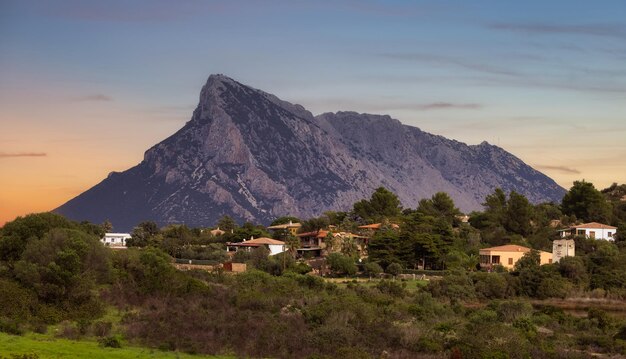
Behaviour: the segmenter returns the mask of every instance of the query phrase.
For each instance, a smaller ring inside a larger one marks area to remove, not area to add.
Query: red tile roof
[[[378,229],[380,228],[382,224],[380,223],[375,223],[373,224],[363,225],[358,227],[358,228],[363,229]],[[392,228],[397,229],[399,228],[399,225],[392,223],[391,226]]]
[[[480,251],[491,251],[510,252],[528,252],[532,249],[525,247],[519,245],[509,244],[510,245],[505,245],[487,248],[480,249]]]
[[[286,243],[285,242],[265,237],[260,237],[262,238],[258,238],[245,241],[241,242],[231,242],[227,243],[227,245],[232,246],[245,246],[256,247],[264,245],[283,245]]]
[[[585,228],[594,229],[617,229],[617,227],[612,226],[596,222],[589,222],[591,223],[586,223],[570,227],[570,229],[576,228],[580,228],[587,229]]]

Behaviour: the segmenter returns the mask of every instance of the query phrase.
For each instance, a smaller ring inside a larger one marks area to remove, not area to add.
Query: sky
[[[20,215],[54,209],[103,180],[111,171],[123,171],[141,162],[144,151],[181,128],[190,118],[201,88],[210,74],[220,73],[303,106],[315,114],[343,110],[390,115],[407,125],[473,145],[485,141],[502,147],[568,189],[574,180],[584,179],[602,189],[614,182],[626,183],[626,1],[375,1],[369,0],[159,1],[0,0],[0,225]]]

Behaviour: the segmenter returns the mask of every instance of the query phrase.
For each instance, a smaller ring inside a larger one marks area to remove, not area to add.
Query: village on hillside
[[[569,215],[553,204],[532,205],[522,196],[514,192],[508,195],[499,189],[485,199],[485,211],[462,214],[447,194],[438,192],[430,199],[422,200],[416,210],[401,209],[398,198],[384,188],[378,188],[371,199],[356,203],[352,212],[328,212],[324,216],[305,221],[287,216],[279,218],[267,227],[246,223],[240,227],[227,215],[213,228],[190,229],[181,225],[172,225],[159,230],[154,222],[143,222],[130,233],[106,233],[101,241],[108,247],[116,249],[157,245],[169,252],[179,268],[190,269],[221,270],[239,272],[246,270],[255,256],[273,257],[285,271],[288,257],[290,265],[298,263],[301,269],[309,274],[326,276],[361,273],[381,275],[392,264],[392,273],[413,273],[461,268],[470,271],[513,271],[521,258],[536,253],[540,265],[557,264],[562,258],[576,256],[576,239],[614,242],[620,235],[618,227],[595,221],[583,223],[573,212]],[[587,189],[590,185],[583,181],[576,184],[568,194],[576,195],[577,186]],[[617,196],[616,206],[624,206],[626,195]],[[603,213],[600,207],[590,209],[594,213]],[[580,218],[603,218],[585,216],[577,209]],[[346,263],[351,261],[353,269],[346,269]],[[597,206],[597,202],[590,201],[588,206]],[[374,219],[381,221],[373,223],[367,221]],[[610,219],[605,208],[605,219]]]

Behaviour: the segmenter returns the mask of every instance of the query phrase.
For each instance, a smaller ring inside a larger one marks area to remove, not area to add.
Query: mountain
[[[480,209],[483,199],[497,187],[522,193],[533,202],[560,201],[565,191],[552,180],[502,149],[485,142],[472,146],[425,132],[386,116],[347,112],[325,113],[315,117],[302,106],[283,101],[271,94],[246,86],[223,75],[211,75],[201,92],[199,103],[190,120],[178,132],[146,151],[143,162],[121,173],[112,173],[103,181],[55,210],[69,218],[100,223],[108,218],[118,230],[128,230],[142,220],[155,220],[158,224],[183,223],[193,226],[209,226],[226,213],[236,219],[267,223],[276,217],[289,214],[304,218],[318,215],[327,210],[349,210],[354,202],[369,197],[375,188],[383,186],[396,193],[405,207],[415,207],[419,200],[440,191],[447,191],[463,211]]]

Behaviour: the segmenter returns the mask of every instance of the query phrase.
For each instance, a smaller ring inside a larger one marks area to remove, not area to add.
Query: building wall
[[[126,246],[126,241],[131,238],[131,234],[121,233],[106,233],[104,237],[101,240],[102,243],[106,245],[113,246]]]
[[[599,239],[609,240],[613,241],[616,233],[616,229],[608,229],[586,228],[576,228],[571,232],[565,231],[561,232],[561,237],[564,238],[568,236],[581,236],[583,235],[588,238],[591,238],[591,232],[594,232],[594,237],[592,238]],[[579,231],[584,231],[584,234],[580,233],[579,235]]]
[[[572,239],[562,239],[560,240],[554,240],[553,243],[552,257],[553,263],[558,263],[561,258],[569,256],[575,256],[575,241]]]
[[[268,245],[268,247],[270,251],[270,255],[275,255],[281,253],[285,251],[285,246],[283,245]]]
[[[518,251],[479,251],[481,257],[484,256],[486,255],[490,256],[491,260],[491,266],[495,265],[493,262],[494,256],[499,256],[499,264],[505,268],[509,270],[513,269],[517,261],[523,257],[526,252]],[[552,263],[552,253],[545,252],[543,251],[539,251],[540,257],[540,265]],[[489,267],[489,264],[484,264],[481,258],[481,267]]]
[[[504,251],[492,251],[494,252],[488,251],[480,251],[480,256],[487,255],[491,257],[491,264],[494,265],[494,257],[499,256],[499,264],[506,268],[510,270],[514,268],[515,263],[521,258],[522,258],[525,253],[520,251],[502,252]],[[481,263],[481,266],[485,267],[488,266]]]

